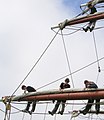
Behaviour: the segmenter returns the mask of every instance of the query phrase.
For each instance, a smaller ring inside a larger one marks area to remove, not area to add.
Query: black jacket
[[[69,84],[61,83],[60,87],[61,89],[70,88],[70,85]]]
[[[29,86],[27,86],[26,89],[28,92],[35,92],[36,91],[33,87]]]

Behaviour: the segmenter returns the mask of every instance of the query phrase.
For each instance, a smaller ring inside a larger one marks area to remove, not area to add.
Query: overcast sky
[[[8,0],[0,0],[0,73],[1,77],[0,92],[0,97],[7,95],[11,95],[16,89],[24,79],[33,66],[37,61],[47,46],[56,34],[50,28],[56,26],[61,22],[62,22],[66,19],[72,19],[81,12],[80,7],[79,7],[81,3],[84,3],[88,0],[74,0],[76,1],[68,0]],[[32,86],[37,89],[44,85],[70,74],[68,64],[66,59],[65,52],[61,35],[57,35],[53,42],[30,74],[26,79],[23,84]],[[73,34],[69,36],[69,35],[64,36],[65,43],[72,73],[73,72],[97,60],[96,55],[93,37],[93,34],[89,32],[85,33],[84,31],[80,31]],[[104,60],[99,62],[101,70],[98,77],[98,64],[93,64],[93,65],[78,72],[72,76],[75,88],[85,88],[83,83],[84,79],[89,79],[94,81],[98,83],[99,87],[104,88],[103,78],[104,80]],[[96,40],[98,56],[99,59],[104,57],[104,42],[102,33],[103,29],[99,29],[94,32],[96,36]],[[60,84],[65,79],[61,79],[61,80],[43,88],[38,90],[47,90],[58,89]],[[36,112],[40,113],[40,112],[44,113],[46,108],[46,104],[42,105],[43,104],[37,104]],[[11,115],[11,120],[22,120],[23,113],[17,113]],[[64,116],[56,115],[56,119],[60,119],[60,120],[64,118],[64,120],[70,119],[70,115],[62,115]],[[33,115],[33,120],[38,119],[40,120],[44,119],[44,115]],[[55,119],[54,116],[47,115],[45,119],[47,120],[51,119],[51,120]],[[72,107],[73,106],[67,105],[65,112],[71,111]],[[19,88],[14,95],[22,94],[23,91]],[[26,105],[20,105],[22,106],[12,104],[20,109],[24,109]],[[49,104],[47,110],[51,110],[54,106],[54,104]],[[5,106],[0,102],[0,109],[5,110]],[[103,26],[103,21],[98,22],[96,26]],[[0,118],[3,119],[4,117],[4,113],[0,111]],[[28,120],[31,116],[27,114],[25,116],[25,120]],[[73,31],[67,30],[63,31],[63,33],[69,33]],[[71,87],[73,88],[72,81],[69,75]],[[12,112],[16,112],[18,111],[12,108]],[[82,107],[75,106],[75,109],[81,108]],[[86,23],[78,26],[80,27],[84,26]]]

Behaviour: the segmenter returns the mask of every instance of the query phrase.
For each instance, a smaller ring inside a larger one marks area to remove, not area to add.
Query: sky
[[[61,22],[62,22],[66,19],[72,19],[81,12],[80,7],[79,7],[81,3],[84,3],[88,0],[74,0],[76,1],[68,0],[30,0],[32,1],[26,0],[3,0],[5,1],[0,0],[0,73],[1,77],[0,92],[0,97],[8,95],[12,95],[13,93],[23,80],[34,65],[38,60],[52,39],[54,38],[55,34],[50,28],[56,26]],[[65,79],[61,79],[61,80],[40,89],[39,88],[67,75],[70,74],[68,64],[66,59],[65,50],[63,44],[62,37],[61,35],[57,35],[52,43],[48,49],[39,61],[38,63],[23,83],[23,84],[32,86],[40,91],[47,90],[58,89],[60,84]],[[97,60],[93,38],[93,34],[89,32],[85,33],[84,31],[80,31],[70,35],[66,35],[64,36],[66,48],[71,70],[73,72]],[[83,80],[88,79],[92,80],[97,83],[100,88],[104,87],[103,79],[104,77],[104,60],[99,62],[102,71],[98,75],[98,65],[97,63],[90,66],[74,74],[73,75],[74,88],[84,88]],[[98,56],[99,59],[104,57],[104,47],[103,35],[102,33],[103,29],[99,29],[94,32],[96,36],[96,41]],[[61,116],[59,115],[55,116],[35,114],[32,116],[32,120],[37,119],[41,120],[44,119],[49,120],[58,119],[62,120],[62,119],[66,120],[70,119],[70,115],[65,115]],[[43,104],[37,104],[36,113],[42,113],[47,112],[53,108],[55,104],[49,104],[46,110],[46,103]],[[11,114],[11,120],[22,120],[24,114],[19,112],[20,113]],[[21,110],[25,108],[24,104],[20,105],[12,104],[16,107]],[[14,95],[19,95],[23,93],[20,86]],[[73,105],[67,105],[65,111],[66,113],[72,109]],[[0,103],[0,109],[5,111],[5,107],[3,103]],[[4,119],[4,112],[0,111],[0,118]],[[25,114],[24,119],[26,120],[30,119],[30,115]],[[62,31],[68,34],[73,31],[69,29]],[[97,22],[97,26],[103,26],[103,21]],[[83,106],[73,106],[77,109],[81,109]],[[71,77],[69,75],[71,87],[73,88]],[[86,117],[82,116],[74,119],[79,120],[81,117],[85,119]],[[13,108],[11,113],[19,111]],[[76,27],[82,27],[86,24],[82,24]],[[73,103],[73,101],[68,101],[69,103]],[[95,115],[94,117],[99,117]],[[57,29],[54,30],[57,31]]]

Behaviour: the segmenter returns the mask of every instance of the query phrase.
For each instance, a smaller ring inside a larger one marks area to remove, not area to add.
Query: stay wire
[[[71,73],[72,74],[74,74],[92,65],[96,63],[98,63],[96,62],[103,60],[104,58],[103,56],[102,58],[98,59],[98,61],[94,61],[95,62],[90,63],[87,65]],[[70,74],[68,74],[64,76],[49,83],[42,86],[36,89],[38,90],[52,84],[59,81],[60,80],[65,78],[66,77],[70,76]]]
[[[93,32],[93,37],[95,50],[96,57],[98,66],[98,72],[101,72],[100,67],[100,65],[98,59],[98,54],[96,42],[95,37],[94,30]]]
[[[65,42],[62,31],[61,29],[62,39],[64,48],[67,61],[69,72],[71,76],[72,84],[74,89],[74,85],[73,78],[71,72],[71,66],[70,65],[68,56],[66,48]]]
[[[17,91],[24,81],[25,81],[32,71],[36,66],[43,56],[50,46],[54,40],[58,33],[60,29],[57,31],[57,32],[48,45],[40,56],[39,58],[30,70],[23,80],[12,94],[11,96],[13,96],[15,93]]]

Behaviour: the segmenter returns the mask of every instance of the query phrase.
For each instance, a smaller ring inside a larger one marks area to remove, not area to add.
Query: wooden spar
[[[103,19],[104,19],[104,12],[99,13],[91,14],[87,16],[81,17],[71,20],[67,21],[66,26],[71,25],[77,24],[81,23],[88,22],[91,20],[92,21]]]
[[[78,24],[87,22],[92,21],[103,19],[104,19],[104,12],[99,12],[101,13],[90,14],[86,16],[75,18],[71,20],[66,20],[62,23],[61,23],[57,26],[56,27],[52,27],[51,29],[58,28],[62,29],[67,26]]]
[[[33,100],[40,101],[55,100],[83,100],[91,98],[96,99],[96,98],[103,99],[104,99],[104,89],[91,89],[83,90],[79,89],[81,90],[77,90],[67,89],[69,90],[65,90],[61,91],[59,90],[52,92],[53,91],[48,92],[50,91],[40,92],[35,92],[29,93],[25,95],[16,96],[12,98],[12,101],[35,101]]]

